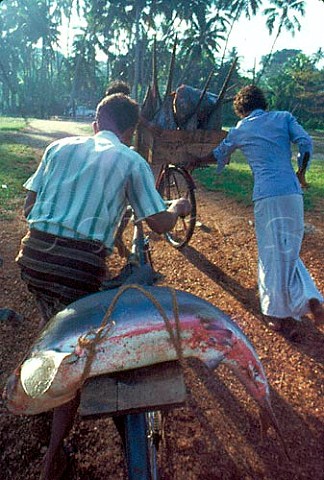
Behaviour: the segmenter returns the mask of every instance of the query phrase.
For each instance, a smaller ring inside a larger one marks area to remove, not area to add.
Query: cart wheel
[[[173,165],[166,165],[159,177],[157,183],[157,188],[162,197],[167,203],[173,200],[183,197],[187,198],[191,204],[191,213],[184,218],[179,218],[172,231],[165,234],[167,241],[176,248],[180,249],[188,243],[192,236],[194,231],[196,220],[196,213],[195,184],[190,174],[184,168]]]

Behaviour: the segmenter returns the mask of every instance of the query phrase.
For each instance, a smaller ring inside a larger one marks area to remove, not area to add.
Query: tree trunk
[[[137,0],[136,5],[136,12],[135,35],[135,56],[134,77],[134,81],[133,85],[132,94],[135,100],[138,100],[138,92],[140,76],[141,51],[140,30],[140,18],[143,7],[143,0]]]

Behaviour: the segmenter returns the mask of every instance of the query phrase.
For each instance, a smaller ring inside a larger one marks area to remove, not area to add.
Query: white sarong
[[[311,298],[316,298],[323,303],[323,298],[299,256],[304,233],[304,222],[303,197],[298,194],[269,197],[255,202],[254,209],[256,234],[258,249],[258,281],[261,309],[264,315],[282,318],[291,317],[300,321],[302,316],[309,312],[309,307],[308,303]]]

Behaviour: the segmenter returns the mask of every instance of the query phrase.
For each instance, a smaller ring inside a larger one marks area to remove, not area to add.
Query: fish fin
[[[150,121],[153,118],[155,113],[154,108],[155,108],[153,104],[153,96],[151,86],[149,85],[146,92],[143,103],[141,109],[141,115],[145,118]]]
[[[172,90],[172,86],[174,74],[175,65],[176,53],[177,41],[177,37],[176,35],[175,39],[172,52],[170,63],[169,70],[168,80],[166,89],[164,99],[165,100]]]
[[[45,394],[52,384],[54,379],[61,364],[66,357],[70,355],[70,353],[66,353],[53,351],[47,351],[45,352],[40,352],[36,355],[26,360],[21,367],[20,378],[22,386],[26,394],[32,398],[38,398]]]
[[[157,62],[156,40],[156,35],[154,38],[153,48],[152,69],[152,83],[151,90],[155,108],[155,111],[161,106],[162,102],[158,86]]]

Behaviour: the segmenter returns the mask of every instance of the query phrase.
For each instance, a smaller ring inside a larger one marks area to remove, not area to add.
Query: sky
[[[259,14],[250,21],[244,19],[234,28],[230,38],[229,47],[236,47],[240,58],[240,64],[243,71],[253,70],[255,61],[257,68],[262,56],[268,54],[273,43],[274,35],[271,38],[265,25],[265,17],[261,14]],[[324,12],[324,0],[306,0],[305,5],[305,17],[299,17],[301,25],[301,30],[296,32],[294,38],[289,32],[283,31],[277,41],[274,51],[286,49],[297,49],[308,55],[314,54],[321,47],[324,51],[324,34],[323,30]],[[324,67],[324,62],[321,63],[320,67]]]

